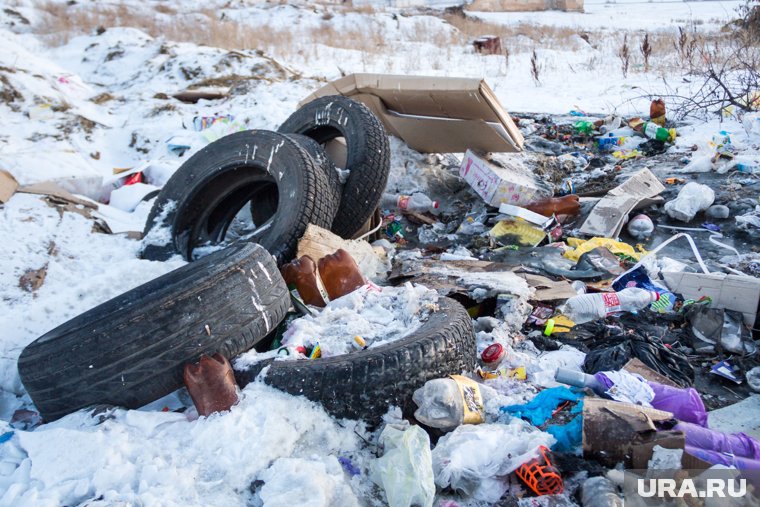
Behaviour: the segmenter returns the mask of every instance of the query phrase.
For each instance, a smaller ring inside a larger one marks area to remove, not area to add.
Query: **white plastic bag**
[[[676,199],[668,202],[664,205],[664,209],[670,217],[680,221],[687,222],[691,221],[697,212],[705,210],[712,205],[715,199],[715,193],[711,188],[705,185],[694,182],[688,182],[680,191]]]
[[[393,507],[408,507],[413,506],[432,507],[435,493],[430,442],[427,433],[418,426],[413,426],[406,430],[402,431],[391,426],[386,426],[380,436],[380,442],[384,447],[384,455],[372,463],[370,479],[385,490],[388,506]]]
[[[526,422],[514,417],[509,424],[497,424],[463,425],[441,438],[432,453],[435,483],[442,488],[450,486],[477,500],[494,503],[507,491],[506,476],[528,461],[538,456],[538,448],[542,445],[549,447],[555,442],[554,437],[535,428]]]

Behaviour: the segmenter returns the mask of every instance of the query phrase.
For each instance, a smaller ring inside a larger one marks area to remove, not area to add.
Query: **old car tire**
[[[197,361],[202,354],[212,355],[217,352],[229,358],[249,349],[278,325],[285,316],[290,304],[288,291],[271,254],[261,247],[250,243],[241,243],[216,252],[131,290],[88,311],[50,331],[27,346],[19,356],[18,367],[21,380],[42,416],[50,422],[80,408],[95,404],[110,404],[136,409],[181,387],[184,363]]]
[[[297,142],[312,158],[321,169],[327,178],[328,184],[327,191],[328,189],[329,198],[335,203],[336,211],[340,202],[342,188],[337,171],[335,166],[326,153],[321,145],[309,137],[297,134],[285,134],[289,137]],[[251,215],[254,223],[260,223],[260,221],[266,221],[267,217],[272,216],[276,210],[278,201],[276,193],[270,193],[262,192],[250,203]]]
[[[221,244],[240,211],[250,203],[254,208],[260,203],[261,213],[251,215],[266,222],[257,224],[253,234],[241,235],[241,241],[255,241],[271,252],[280,264],[292,260],[299,240],[309,224],[329,228],[337,208],[326,176],[313,159],[297,142],[285,135],[269,131],[255,130],[235,133],[213,142],[195,154],[177,170],[158,195],[146,222],[143,257],[152,260],[164,260],[177,253],[189,260],[193,260],[193,250],[201,246]]]
[[[349,169],[350,173],[342,191],[341,203],[332,225],[332,231],[344,238],[351,238],[372,215],[386,187],[390,165],[390,152],[388,138],[383,124],[365,105],[343,96],[327,96],[315,100],[304,105],[289,117],[279,128],[279,132],[306,135],[322,145],[341,136],[345,139],[347,152],[346,163],[342,169]]]
[[[323,146],[308,136],[297,134],[285,134],[289,137],[295,140],[300,146],[306,150],[325,174],[337,208],[339,208],[339,204],[341,200],[342,188],[337,170],[334,164],[325,151]]]
[[[378,423],[391,405],[399,406],[409,415],[414,409],[411,399],[413,391],[429,380],[474,369],[476,352],[474,333],[470,317],[460,304],[450,298],[439,298],[439,307],[417,331],[402,339],[377,347],[344,355],[311,360],[268,360],[259,362],[247,369],[234,372],[239,384],[243,385],[254,380],[261,370],[269,367],[263,378],[265,383],[292,394],[305,396],[322,404],[329,413],[340,418],[363,419],[373,424]]]

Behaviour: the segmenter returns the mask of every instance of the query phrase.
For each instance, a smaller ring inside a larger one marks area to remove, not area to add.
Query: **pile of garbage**
[[[637,497],[636,479],[653,477],[705,481],[727,470],[759,487],[760,447],[756,418],[760,380],[757,339],[760,281],[755,239],[760,222],[758,159],[724,130],[686,156],[662,100],[653,101],[647,118],[597,117],[578,110],[559,118],[507,114],[482,80],[356,75],[330,83],[305,99],[278,131],[240,131],[231,115],[197,119],[197,131],[215,128],[225,133],[190,157],[162,186],[144,186],[141,170],[122,176],[109,195],[110,202],[154,200],[142,238],[144,258],[161,261],[179,255],[191,262],[68,321],[26,347],[17,362],[20,376],[38,413],[23,419],[27,429],[94,405],[143,406],[186,386],[198,417],[236,409],[240,388],[256,380],[319,403],[334,417],[363,420],[373,432],[379,455],[364,471],[341,461],[350,475],[367,475],[392,507],[513,500],[521,505],[615,506]],[[406,192],[391,155],[389,136],[398,138],[437,169],[437,178],[419,174],[425,191]],[[760,112],[744,114],[746,144],[760,144]],[[731,413],[745,426],[725,424]]]

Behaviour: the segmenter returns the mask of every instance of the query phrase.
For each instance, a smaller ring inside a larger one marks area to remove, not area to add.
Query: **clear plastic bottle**
[[[635,312],[660,299],[658,293],[638,288],[627,288],[619,292],[584,294],[570,298],[558,309],[561,314],[572,320],[576,325],[603,318],[610,314],[621,312]]]
[[[587,479],[583,484],[582,489],[581,499],[583,507],[623,507],[624,504],[622,498],[618,495],[616,486],[607,478],[603,476],[598,476]]]
[[[418,212],[427,212],[438,213],[439,202],[431,199],[426,195],[422,193],[414,193],[410,195],[387,194],[387,193],[383,195],[381,203],[382,207],[386,209],[398,209],[403,211]]]
[[[419,407],[414,413],[415,419],[425,425],[445,431],[450,431],[463,424],[469,423],[465,420],[464,400],[456,381],[451,378],[440,378],[427,381],[422,387],[414,391],[412,398],[415,404]],[[484,405],[496,394],[494,390],[485,385],[477,384]],[[470,402],[474,398],[469,398]]]

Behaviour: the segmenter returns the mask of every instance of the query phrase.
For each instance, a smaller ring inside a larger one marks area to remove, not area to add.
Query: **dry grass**
[[[173,7],[163,4],[154,5],[154,12],[147,9],[137,9],[121,3],[113,5],[94,4],[81,8],[78,4],[69,5],[47,1],[39,6],[46,14],[43,23],[36,28],[38,32],[46,36],[47,42],[53,45],[65,44],[72,37],[114,27],[136,27],[154,37],[160,37],[179,42],[187,42],[233,50],[244,50],[287,45],[292,42],[292,32],[285,30],[277,30],[270,28],[259,30],[232,21],[219,19],[217,13],[211,9],[177,15]]]
[[[522,24],[505,26],[465,16],[461,11],[444,14],[443,19],[448,25],[440,23],[430,17],[407,17],[402,31],[390,35],[372,7],[347,4],[324,6],[319,26],[305,30],[301,27],[263,28],[231,21],[215,10],[180,11],[166,1],[148,3],[138,8],[121,3],[105,4],[94,3],[69,5],[48,0],[38,6],[45,14],[42,23],[34,28],[52,45],[63,44],[76,35],[98,32],[107,28],[121,26],[136,27],[154,37],[232,50],[262,50],[279,58],[297,56],[306,59],[334,58],[334,51],[325,51],[325,47],[357,51],[365,67],[377,67],[377,58],[383,58],[388,68],[392,67],[390,55],[403,56],[403,71],[413,72],[424,67],[444,69],[461,48],[467,48],[474,38],[485,35],[500,36],[504,50],[513,56],[532,53],[534,49],[572,50],[587,45],[595,50],[579,68],[590,70],[603,67],[610,48],[620,48],[626,34],[631,48],[639,49],[645,36],[645,32],[578,31],[572,28]],[[705,48],[719,48],[727,36],[723,34],[699,35],[695,25],[686,32],[686,47],[678,35],[668,31],[650,32],[648,38],[649,67],[652,72],[664,73],[678,69],[699,70],[698,54]],[[335,20],[338,14],[348,12],[366,15],[368,21],[353,28],[336,28]],[[644,71],[645,63],[641,51],[630,51],[630,72]],[[543,62],[546,71],[564,63],[559,60]],[[428,46],[424,55],[414,46],[409,47],[409,43]],[[510,65],[506,57],[503,64],[505,74]]]

